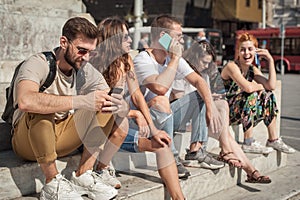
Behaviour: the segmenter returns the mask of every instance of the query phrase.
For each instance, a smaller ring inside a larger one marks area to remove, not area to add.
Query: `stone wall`
[[[86,12],[86,8],[81,0],[54,0],[50,1],[46,0],[0,0],[0,47],[1,51],[0,58],[0,115],[3,111],[6,100],[5,99],[5,89],[9,83],[13,74],[14,68],[17,64],[17,63],[35,53],[47,50],[51,50],[59,44],[59,38],[61,34],[61,30],[63,25],[70,17],[82,15]]]

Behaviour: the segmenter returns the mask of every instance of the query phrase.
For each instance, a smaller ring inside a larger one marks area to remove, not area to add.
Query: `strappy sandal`
[[[233,158],[228,158],[226,159],[225,157],[231,154],[235,154],[233,152],[229,152],[225,153],[220,152],[220,153],[217,159],[220,161],[224,162],[233,167],[240,168],[244,167],[242,165],[241,160],[237,159],[239,158],[231,157]],[[237,166],[236,162],[239,162],[237,163],[241,165],[238,165]]]
[[[271,183],[271,179],[267,176],[260,176],[256,178],[254,176],[255,173],[258,173],[258,170],[254,170],[251,174],[252,175],[247,175],[247,178],[246,182],[251,183],[257,183],[266,184]]]

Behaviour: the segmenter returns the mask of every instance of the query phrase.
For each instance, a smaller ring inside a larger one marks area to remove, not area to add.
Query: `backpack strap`
[[[48,64],[49,66],[49,72],[47,77],[43,85],[39,88],[39,92],[42,92],[50,86],[53,82],[55,78],[57,69],[56,68],[56,59],[55,55],[51,52],[42,52],[45,56]]]

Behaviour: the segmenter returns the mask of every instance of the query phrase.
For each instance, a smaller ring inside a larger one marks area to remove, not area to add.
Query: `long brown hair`
[[[212,61],[214,62],[209,63],[209,68],[204,71],[209,72],[211,69],[212,71],[211,65],[215,65],[216,58],[216,54],[213,46],[208,42],[204,40],[198,41],[200,42],[195,41],[190,48],[183,52],[183,58],[188,62],[191,67],[196,73],[201,74],[201,72],[199,72],[196,66],[200,65],[199,64],[200,59],[206,55],[211,55],[212,57]]]
[[[108,17],[100,22],[98,25],[99,35],[99,44],[97,48],[99,54],[97,58],[93,59],[92,64],[102,73],[108,84],[110,88],[114,87],[122,75],[120,68],[124,63],[124,69],[125,73],[130,72],[130,65],[128,62],[129,57],[128,53],[123,51],[122,47],[123,35],[123,26],[125,25],[128,30],[126,22],[117,17]]]

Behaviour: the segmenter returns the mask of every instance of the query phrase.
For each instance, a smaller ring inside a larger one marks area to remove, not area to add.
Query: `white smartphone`
[[[169,50],[170,45],[172,40],[172,37],[167,33],[166,33],[159,39],[159,43],[167,50]]]

